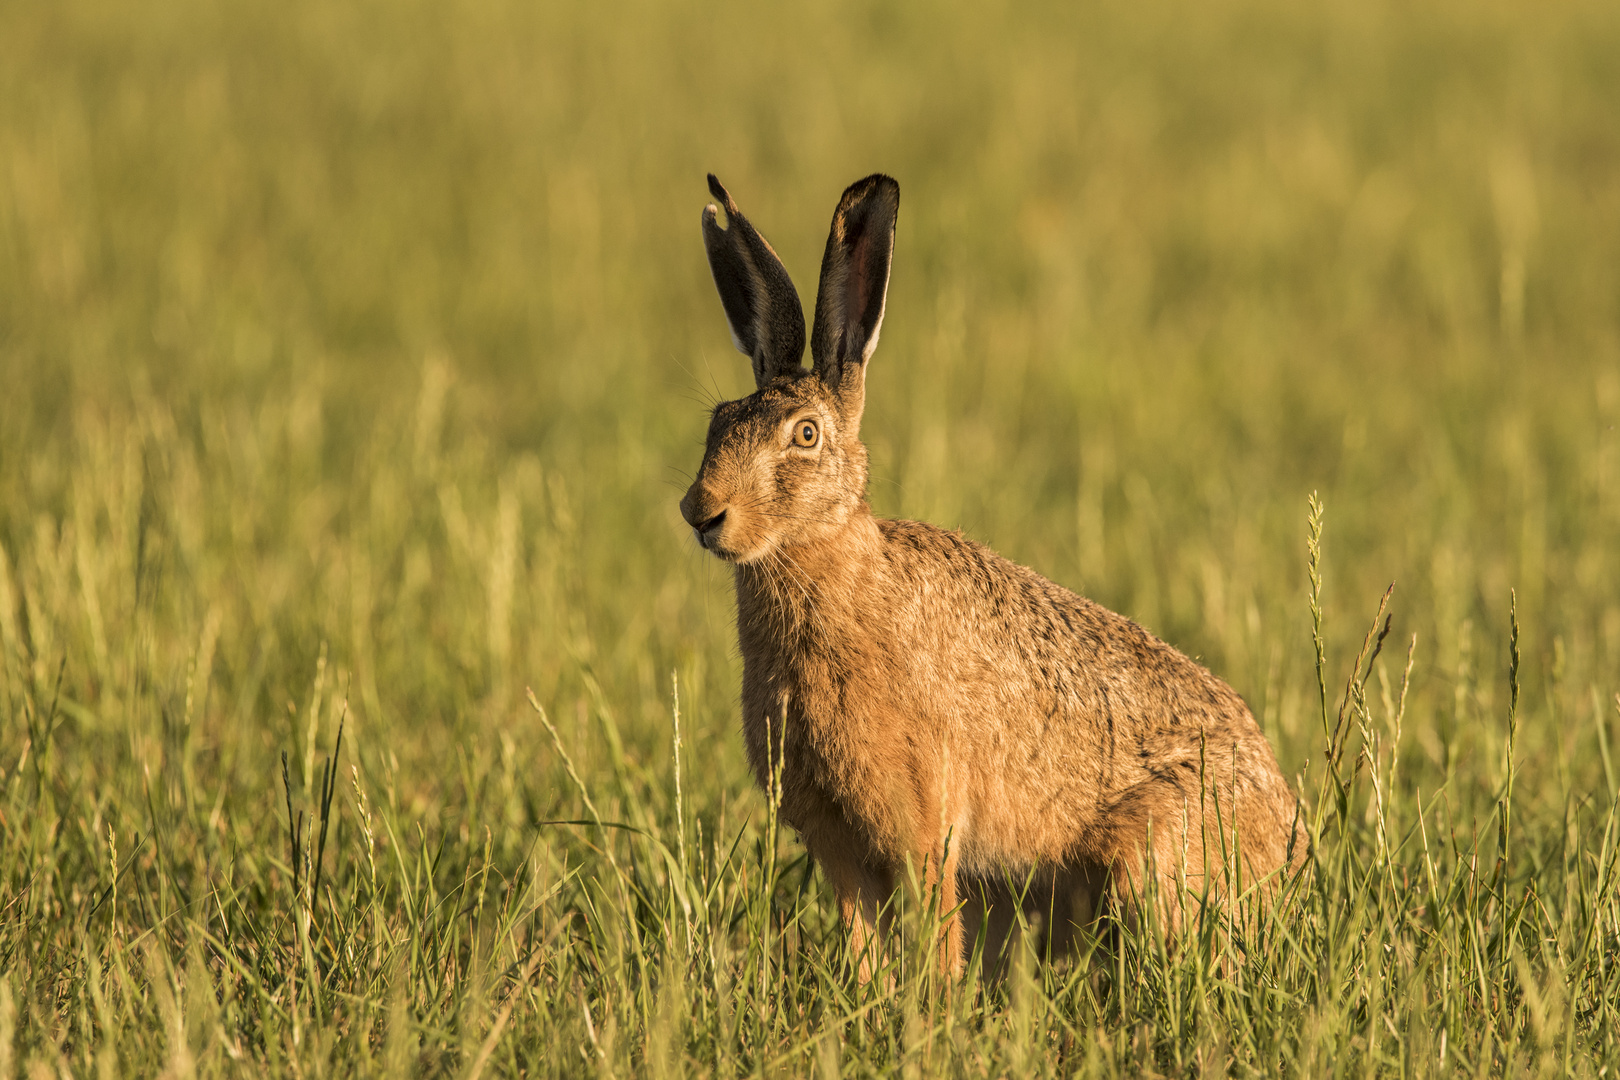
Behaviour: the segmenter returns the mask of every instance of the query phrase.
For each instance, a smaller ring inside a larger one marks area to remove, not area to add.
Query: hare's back
[[[896,615],[913,623],[914,630],[896,626],[897,637],[933,640],[932,654],[947,657],[965,681],[997,680],[1013,707],[1040,706],[1053,724],[1082,729],[1071,732],[1080,738],[1109,736],[1117,751],[1124,735],[1134,755],[1166,741],[1190,746],[1214,738],[1244,739],[1260,735],[1246,704],[1233,689],[1201,665],[1129,619],[1067,589],[960,534],[918,521],[881,521],[891,571],[905,581],[895,592],[912,598]]]

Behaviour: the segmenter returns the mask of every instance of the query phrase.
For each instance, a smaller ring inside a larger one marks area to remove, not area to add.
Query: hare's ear
[[[805,342],[804,316],[799,297],[786,270],[772,248],[743,215],[714,175],[708,174],[709,192],[724,205],[728,224],[722,229],[717,220],[717,206],[706,205],[702,218],[704,240],[711,269],[737,349],[750,357],[757,386],[762,387],[781,374],[798,372]]]
[[[876,173],[846,188],[834,215],[822,265],[812,333],[811,350],[816,374],[859,412],[864,390],[865,366],[878,341],[885,306],[899,202],[899,188],[895,179]]]

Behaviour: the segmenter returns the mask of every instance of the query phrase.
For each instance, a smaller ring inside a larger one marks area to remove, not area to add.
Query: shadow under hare
[[[1304,857],[1306,842],[1293,795],[1247,705],[1225,682],[1134,623],[959,534],[924,523],[874,518],[867,501],[868,458],[859,436],[867,370],[882,324],[898,209],[899,184],[881,174],[850,185],[836,208],[822,264],[809,346],[814,367],[804,370],[805,320],[795,288],[777,255],[711,174],[708,188],[726,211],[707,205],[701,221],[707,253],[735,345],[752,360],[757,392],[714,408],[702,464],[680,507],[701,546],[733,566],[743,675],[742,714],[748,761],[763,786],[781,763],[781,816],[797,831],[834,889],[865,979],[887,899],[916,867],[944,917],[940,966],[960,973],[966,940],[983,928],[992,957],[1011,933],[1019,883],[1030,882],[1059,948],[1109,904],[1123,918],[1137,918],[1150,895],[1165,928],[1176,929],[1185,898],[1267,886]]]

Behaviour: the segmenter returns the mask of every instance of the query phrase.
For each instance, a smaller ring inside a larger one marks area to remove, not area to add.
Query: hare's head
[[[702,546],[727,561],[749,563],[784,547],[816,540],[838,529],[865,501],[868,456],[859,439],[867,363],[876,345],[884,311],[898,205],[898,184],[886,175],[871,175],[846,189],[835,212],[822,265],[811,340],[812,369],[799,366],[805,342],[804,318],[798,295],[780,259],[711,174],[709,190],[725,206],[726,228],[720,226],[713,203],[703,210],[703,233],[711,267],[736,347],[751,358],[757,389],[749,398],[719,404],[713,411],[703,463],[680,507]]]

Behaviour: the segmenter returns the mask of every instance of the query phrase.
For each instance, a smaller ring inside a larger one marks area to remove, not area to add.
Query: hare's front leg
[[[937,900],[938,908],[925,914],[937,915],[941,920],[938,963],[941,974],[953,978],[959,977],[963,969],[963,920],[958,901],[958,852],[947,843],[926,856],[924,877],[925,899]]]
[[[884,915],[883,906],[893,891],[892,877],[888,872],[872,866],[846,843],[823,843],[811,849],[816,861],[834,888],[842,920],[849,933],[851,955],[857,959],[859,981],[864,984],[870,981],[881,961]]]

